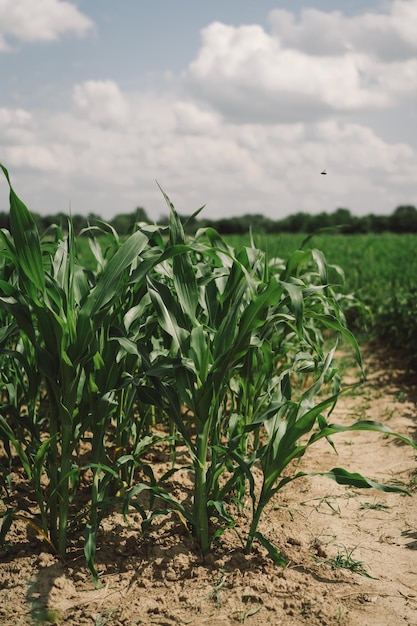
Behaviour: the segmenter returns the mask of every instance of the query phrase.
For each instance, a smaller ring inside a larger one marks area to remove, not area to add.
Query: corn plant
[[[88,566],[96,577],[94,558],[100,520],[110,505],[122,501],[124,513],[132,505],[142,514],[144,530],[159,513],[175,509],[191,528],[203,555],[227,527],[233,527],[248,492],[253,516],[243,548],[249,553],[256,538],[278,562],[284,562],[276,548],[259,532],[260,519],[272,496],[303,474],[294,465],[315,442],[325,437],[332,446],[332,435],[351,430],[370,430],[396,436],[414,447],[414,443],[377,422],[361,421],[344,428],[328,421],[341,390],[333,353],[340,337],[352,347],[360,366],[360,354],[356,340],[347,327],[336,287],[331,285],[325,255],[314,249],[295,250],[286,261],[268,261],[253,241],[237,253],[211,228],[199,230],[193,240],[186,240],[181,222],[168,196],[164,195],[171,213],[168,228],[140,225],[123,243],[112,228],[104,223],[85,230],[94,260],[88,270],[79,263],[71,220],[66,235],[57,228],[40,237],[30,212],[14,192],[6,169],[2,166],[10,191],[10,232],[1,231],[0,282],[0,435],[10,462],[17,456],[33,490],[36,509],[12,507],[5,513],[0,533],[2,541],[13,520],[22,514],[62,557],[66,553],[71,529],[81,524],[85,527],[84,549]],[[164,481],[179,469],[174,449],[182,443],[187,448],[194,481],[191,505],[173,499]],[[142,462],[143,452],[163,438],[172,451],[172,467],[158,484],[151,465]],[[402,492],[398,486],[383,485],[336,467],[325,474],[339,483]],[[83,472],[92,472],[88,506],[82,510],[77,503],[78,483]],[[154,429],[156,415],[166,415],[164,436]],[[259,490],[255,488],[254,467],[261,468],[263,478]],[[150,496],[148,510],[136,496],[146,491]],[[11,485],[6,469],[2,482],[10,492]],[[88,451],[87,461],[80,461],[81,445]]]
[[[86,553],[92,568],[100,513],[112,488],[110,483],[126,477],[125,469],[135,463],[134,455],[127,455],[126,429],[137,433],[136,452],[140,449],[141,426],[136,422],[131,429],[127,415],[132,416],[134,400],[126,372],[137,369],[138,357],[135,346],[128,338],[123,316],[138,313],[150,261],[141,262],[141,254],[154,234],[153,230],[137,230],[121,246],[116,240],[115,251],[96,274],[84,270],[77,262],[73,232],[69,221],[67,237],[58,232],[55,241],[41,241],[32,216],[12,188],[6,168],[2,168],[10,187],[10,213],[11,233],[1,233],[5,260],[3,278],[0,282],[0,311],[5,324],[2,330],[0,348],[2,359],[2,385],[5,397],[0,416],[0,430],[7,446],[13,445],[34,491],[39,513],[31,521],[61,556],[67,550],[70,506],[75,494],[80,472],[88,468],[79,466],[77,458],[80,441],[88,441],[91,448],[91,457],[88,465],[93,471],[90,512],[86,527]],[[109,431],[116,422],[116,436],[113,448],[117,451],[112,459],[108,452]],[[11,510],[3,521],[2,536],[6,532],[16,512]],[[46,475],[48,482],[47,488],[42,482]],[[21,413],[24,403],[26,415]]]
[[[148,281],[148,290],[159,322],[161,350],[148,360],[146,374],[157,392],[153,400],[167,410],[180,436],[188,448],[194,473],[193,506],[189,509],[179,503],[170,502],[190,523],[200,550],[206,554],[213,540],[221,534],[223,528],[210,524],[215,517],[225,526],[234,526],[235,519],[226,505],[231,497],[242,499],[244,483],[248,484],[252,502],[252,521],[244,550],[250,552],[254,538],[260,539],[277,561],[283,562],[279,554],[257,530],[263,510],[275,493],[302,473],[285,474],[293,461],[300,458],[311,445],[321,438],[348,429],[367,429],[396,435],[383,425],[371,422],[360,422],[347,428],[328,424],[327,420],[340,392],[340,383],[334,363],[334,347],[326,354],[324,350],[323,330],[330,331],[336,339],[340,336],[351,345],[360,364],[360,354],[356,340],[347,328],[336,295],[328,282],[327,268],[324,256],[317,250],[297,250],[278,272],[268,267],[260,251],[251,246],[236,255],[212,229],[199,232],[193,242],[186,242],[180,221],[167,196],[170,212],[170,237],[164,262],[156,265]],[[326,475],[345,484],[399,491],[396,487],[379,485],[358,475],[336,468]],[[292,397],[291,382],[295,374],[308,370],[314,384],[297,398]],[[253,470],[255,464],[262,468],[263,480],[260,495],[256,497]],[[332,383],[332,393],[325,401],[317,396]],[[148,399],[152,402],[152,394],[147,388]]]

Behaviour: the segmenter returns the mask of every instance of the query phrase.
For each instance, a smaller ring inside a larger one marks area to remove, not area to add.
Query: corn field
[[[225,529],[235,527],[247,497],[250,503],[250,526],[246,537],[238,536],[242,549],[248,554],[259,541],[277,563],[285,564],[278,546],[273,545],[259,532],[259,522],[267,504],[283,487],[305,474],[297,470],[296,462],[315,442],[349,430],[370,430],[394,436],[415,447],[412,441],[377,422],[359,421],[344,427],[331,422],[332,411],[343,388],[335,359],[335,349],[341,341],[352,350],[360,368],[361,359],[357,341],[347,325],[343,305],[350,302],[329,277],[342,275],[341,269],[329,266],[322,251],[306,246],[291,253],[286,259],[268,256],[251,241],[238,252],[211,228],[201,229],[192,239],[186,238],[177,212],[163,191],[170,213],[169,226],[136,224],[134,232],[124,241],[107,223],[85,229],[93,261],[88,267],[82,265],[70,219],[65,232],[57,227],[39,235],[32,215],[11,186],[7,170],[1,166],[10,190],[10,231],[0,231],[0,434],[1,542],[7,541],[7,533],[16,519],[31,525],[54,552],[63,557],[82,534],[85,558],[94,578],[98,528],[110,510],[118,506],[127,519],[133,511],[141,516],[141,532],[145,533],[157,516],[177,514],[194,538],[196,550],[206,555]],[[337,466],[325,475],[341,484],[401,492],[400,486],[379,484]],[[193,488],[191,501],[179,501],[169,488],[168,478],[183,470],[191,473]],[[149,452],[162,446],[170,456],[170,470],[156,478]],[[30,488],[28,497],[20,498],[13,484],[13,472],[23,473]],[[261,471],[261,484],[255,484],[255,473]]]

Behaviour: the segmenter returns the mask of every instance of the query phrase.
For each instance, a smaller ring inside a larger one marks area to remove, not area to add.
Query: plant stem
[[[209,435],[209,427],[212,420],[208,420],[204,423],[202,432],[198,433],[197,438],[197,459],[194,464],[195,472],[195,485],[194,494],[193,517],[195,521],[195,535],[200,548],[203,554],[208,553],[210,546],[208,524],[207,495],[207,455]]]
[[[255,536],[259,523],[261,517],[265,506],[267,504],[268,500],[264,493],[264,486],[263,486],[257,506],[253,510],[252,520],[251,522],[247,540],[244,550],[245,554],[250,554]]]
[[[67,541],[68,511],[69,507],[69,478],[71,467],[71,438],[72,430],[70,424],[62,424],[62,440],[61,444],[62,448],[59,493],[59,522],[58,545],[58,553],[62,556],[66,555]],[[63,419],[68,420],[67,415]]]
[[[50,453],[48,461],[49,475],[49,488],[50,492],[49,499],[49,530],[51,542],[58,551],[58,495],[59,473],[58,442],[59,418],[57,409],[53,401],[52,389],[47,380],[45,382],[50,400],[50,418],[49,416],[51,441],[50,448]]]

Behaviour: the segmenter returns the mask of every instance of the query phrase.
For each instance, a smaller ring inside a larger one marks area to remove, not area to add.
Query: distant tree
[[[332,215],[332,219],[333,225],[348,225],[350,224],[352,220],[352,216],[350,210],[346,208],[338,208]]]
[[[306,233],[310,231],[310,218],[311,216],[307,213],[301,212],[292,215],[288,217],[286,221],[287,223],[288,232],[300,233]]]
[[[87,221],[90,225],[96,222],[98,222],[103,221],[100,215],[96,214],[97,213],[90,212],[87,217]]]
[[[394,232],[400,233],[413,232],[417,232],[417,210],[414,206],[408,205],[400,205],[394,212],[390,217],[389,222],[390,229]]]
[[[343,228],[343,232],[347,234],[364,234],[369,232],[369,221],[366,216],[364,217],[358,217],[352,216],[350,224]]]
[[[112,227],[116,230],[118,234],[122,236],[127,235],[132,232],[133,228],[135,224],[135,214],[133,213],[128,214],[119,214],[112,218],[109,223],[110,223]]]
[[[233,234],[240,234],[241,230],[235,220],[231,219],[224,218],[224,219],[217,220],[214,222],[214,226],[218,232],[222,235]]]
[[[75,234],[78,235],[82,229],[86,227],[87,225],[87,220],[84,216],[77,214],[71,216],[71,219]]]
[[[399,233],[417,233],[417,208],[411,205],[400,205],[390,216],[370,214],[363,216],[354,216],[348,208],[339,208],[332,213],[322,212],[316,215],[303,212],[298,212],[287,216],[279,220],[273,220],[261,214],[248,214],[212,220],[206,217],[194,216],[180,216],[186,234],[193,235],[200,228],[213,227],[221,234],[247,234],[251,229],[254,234],[269,234],[285,232],[296,233],[313,233],[325,228],[335,227],[335,232],[340,232],[348,234],[363,233],[380,233],[389,231]],[[122,213],[115,216],[110,223],[120,235],[127,235],[131,233],[136,223],[150,223],[151,221],[143,207],[137,207],[133,213]],[[46,216],[33,213],[34,218],[41,233],[45,232],[54,223],[66,232],[68,216],[62,213]],[[91,213],[86,217],[79,215],[70,216],[77,236],[81,230],[88,225],[93,225],[103,221],[99,215]],[[3,211],[0,215],[0,228],[10,229],[9,214]],[[166,225],[170,222],[168,215],[161,215],[157,223],[162,226]]]
[[[390,230],[390,226],[389,222],[391,217],[385,216],[380,216],[371,214],[366,218],[369,223],[369,232],[380,233],[385,232]]]
[[[135,211],[135,221],[138,223],[150,223],[151,220],[149,218],[146,211],[143,207],[138,206]]]
[[[309,233],[315,232],[323,228],[327,228],[332,225],[331,216],[325,212],[318,213],[320,214],[310,216],[309,225]]]

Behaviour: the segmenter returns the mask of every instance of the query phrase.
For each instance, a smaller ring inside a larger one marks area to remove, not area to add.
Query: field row
[[[117,505],[126,517],[133,511],[140,519],[143,534],[158,516],[176,513],[191,533],[200,552],[206,555],[226,530],[236,527],[244,509],[249,522],[246,536],[239,536],[245,554],[251,553],[254,542],[260,543],[277,563],[285,564],[281,553],[258,528],[266,506],[280,489],[304,475],[294,462],[320,439],[332,443],[332,435],[354,430],[382,432],[414,445],[409,439],[374,421],[360,420],[348,426],[333,423],[331,416],[342,386],[334,354],[342,339],[362,366],[358,344],[346,322],[346,313],[362,309],[358,300],[341,286],[342,271],[328,264],[317,243],[317,248],[295,246],[285,254],[279,240],[231,246],[212,228],[203,229],[193,238],[186,238],[180,218],[166,196],[171,215],[167,226],[139,225],[126,240],[108,225],[86,229],[89,260],[69,222],[66,231],[56,227],[40,237],[32,215],[10,186],[10,231],[0,230],[2,254],[0,258],[0,485],[2,489],[0,543],[4,541],[14,521],[26,521],[62,557],[84,536],[85,559],[94,577],[98,531],[109,510]],[[338,467],[322,474],[340,484],[402,492],[397,485],[381,485]],[[192,476],[191,498],[179,499],[170,479],[182,471]],[[170,467],[160,477],[151,459],[162,449],[170,460]],[[24,498],[16,485],[23,480],[28,484]]]
[[[362,336],[383,338],[397,348],[406,349],[412,358],[417,358],[417,234],[400,235],[389,233],[380,234],[350,235],[318,234],[305,241],[307,236],[287,234],[277,235],[255,235],[255,240],[258,246],[266,251],[269,258],[277,257],[286,258],[298,247],[316,247],[323,252],[329,265],[337,265],[343,272],[344,283],[339,288],[344,294],[357,297],[369,310],[364,319],[362,312],[357,308],[346,311],[351,327]],[[249,244],[249,236],[228,236],[227,241],[232,245],[237,247]],[[340,283],[341,275],[334,272],[329,274],[335,283]]]

